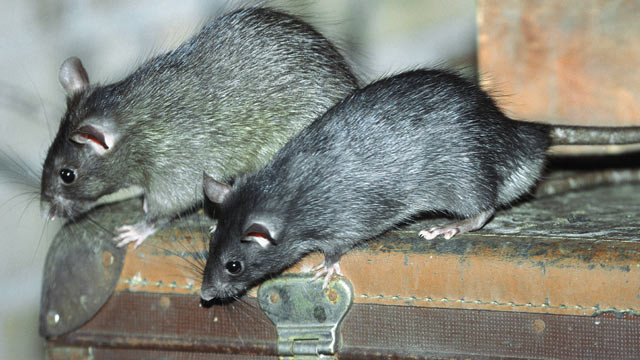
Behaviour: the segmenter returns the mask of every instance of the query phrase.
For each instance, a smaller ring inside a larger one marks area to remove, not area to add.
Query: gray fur
[[[219,17],[175,50],[152,58],[123,80],[112,84],[79,86],[83,77],[61,72],[73,87],[68,98],[67,110],[44,164],[40,197],[44,204],[51,204],[53,215],[73,218],[89,210],[101,196],[134,186],[142,187],[148,210],[148,221],[174,216],[193,207],[202,195],[201,180],[202,170],[219,180],[258,170],[293,135],[356,87],[356,82],[343,58],[333,45],[307,24],[287,14],[264,8],[250,8],[235,11]],[[97,155],[90,146],[83,146],[69,141],[74,131],[86,123],[111,131],[116,138],[115,145],[103,155]],[[61,182],[57,172],[66,167],[77,169],[77,180],[69,186]]]
[[[481,217],[483,225],[497,207],[508,204],[529,190],[542,171],[545,151],[550,144],[547,126],[514,121],[506,117],[486,94],[476,86],[453,74],[436,70],[408,72],[379,81],[353,93],[303,130],[280,150],[268,165],[255,174],[238,179],[221,203],[222,211],[216,230],[211,239],[209,256],[205,269],[201,294],[204,299],[234,297],[265,277],[283,270],[311,251],[323,251],[326,264],[332,264],[356,244],[374,237],[423,212],[444,212],[463,218]],[[246,230],[256,221],[278,235],[272,240],[275,245],[267,248],[242,240],[247,237]],[[242,262],[244,271],[238,274],[230,274],[224,267],[232,261]],[[225,186],[208,179],[209,188]]]

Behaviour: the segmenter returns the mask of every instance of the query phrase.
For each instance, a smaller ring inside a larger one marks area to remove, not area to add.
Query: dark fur
[[[99,197],[133,185],[142,186],[148,206],[148,219],[175,215],[194,206],[201,195],[200,181],[203,169],[219,180],[259,169],[293,135],[356,87],[356,82],[343,58],[332,44],[310,26],[292,16],[268,9],[252,8],[240,10],[221,16],[175,50],[151,59],[122,81],[102,86],[94,85],[71,96],[58,133],[49,151],[43,168],[41,194],[43,203],[53,203],[53,211],[57,216],[74,217],[90,209]],[[105,118],[121,138],[105,156],[98,156],[88,147],[69,142],[70,134],[82,123],[93,118]],[[78,169],[77,181],[71,185],[61,183],[58,173],[64,166]]]
[[[548,126],[514,121],[506,117],[480,88],[451,73],[435,70],[408,72],[379,81],[353,93],[303,130],[280,150],[268,165],[254,175],[238,179],[222,204],[222,214],[210,244],[210,252],[204,275],[202,290],[204,299],[235,296],[265,277],[281,271],[297,261],[306,253],[318,250],[325,254],[326,262],[331,263],[358,243],[378,235],[421,212],[440,211],[467,218],[509,203],[528,191],[538,177],[543,167],[545,152],[549,145]],[[242,241],[246,227],[253,222],[265,223],[275,235],[273,246],[263,248],[255,243]],[[224,264],[235,259],[244,265],[243,274],[231,275],[225,271]]]

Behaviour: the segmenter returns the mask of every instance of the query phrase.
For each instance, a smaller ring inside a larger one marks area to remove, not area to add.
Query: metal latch
[[[278,335],[278,356],[315,356],[332,355],[336,353],[340,346],[339,326],[342,319],[352,304],[353,296],[353,290],[351,284],[343,278],[336,278],[328,283],[327,288],[322,289],[322,279],[312,280],[312,275],[288,274],[263,283],[258,290],[259,305],[276,326]]]

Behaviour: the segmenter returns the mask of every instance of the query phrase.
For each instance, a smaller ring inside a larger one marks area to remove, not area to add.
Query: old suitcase
[[[345,277],[332,282],[326,291],[300,272],[322,261],[320,256],[310,255],[284,276],[270,280],[238,302],[203,306],[197,294],[209,219],[201,213],[183,219],[146,241],[139,249],[116,249],[110,239],[116,225],[133,222],[139,214],[140,202],[135,200],[100,208],[88,218],[64,227],[50,248],[45,271],[40,322],[41,334],[47,338],[47,354],[50,359],[239,358],[274,358],[278,356],[336,356],[340,358],[494,358],[623,359],[640,358],[640,196],[640,185],[618,185],[525,201],[501,212],[481,231],[446,240],[423,241],[416,236],[418,230],[443,220],[429,219],[403,227],[348,253],[341,262]],[[638,124],[640,84],[635,66],[640,60],[637,41],[639,5],[635,2],[535,2],[478,0],[479,62],[483,83],[510,96],[501,100],[504,107],[515,117],[556,122],[602,124]],[[612,156],[598,159],[608,167],[624,165],[632,169],[613,173],[557,173],[544,186],[551,190],[608,179],[638,181],[638,154],[619,157],[614,165]]]
[[[640,247],[637,215],[640,208],[640,186],[622,185],[527,202],[500,213],[483,231],[448,240],[423,241],[416,236],[417,230],[428,223],[415,224],[389,234],[346,255],[341,263],[347,281],[352,284],[352,302],[336,334],[340,334],[339,358],[383,357],[429,357],[592,358],[635,358],[640,352]],[[200,232],[209,220],[198,214],[148,240],[139,249],[122,252],[112,246],[107,231],[94,231],[90,241],[78,242],[92,225],[81,222],[65,228],[56,240],[88,249],[83,261],[74,255],[58,263],[48,263],[47,284],[75,280],[65,291],[66,298],[54,299],[60,291],[52,288],[43,301],[42,330],[48,337],[48,354],[51,359],[76,358],[208,358],[213,354],[243,354],[249,358],[275,357],[279,346],[275,326],[259,307],[254,290],[247,299],[233,303],[201,307],[198,294],[198,271],[192,267],[203,244]],[[304,351],[326,351],[332,338],[329,328],[324,335],[309,335],[310,330],[319,325],[332,326],[332,306],[347,306],[341,283],[335,283],[323,293],[318,282],[304,291],[316,291],[331,301],[314,300],[326,313],[318,318],[316,309],[305,309],[314,316],[298,319],[298,329],[280,339],[280,347]],[[288,291],[294,294],[297,277],[272,280],[259,302],[265,304],[285,302]],[[96,298],[95,287],[115,287],[114,291],[93,317],[77,318]],[[98,211],[92,221],[110,229],[110,212],[135,208],[135,201]],[[309,256],[291,271],[295,272],[319,261],[319,256]],[[95,278],[112,279],[111,285],[83,277],[88,272],[96,272]]]

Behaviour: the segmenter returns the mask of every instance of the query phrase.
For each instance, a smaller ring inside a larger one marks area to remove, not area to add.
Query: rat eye
[[[233,260],[235,261],[230,261],[225,264],[225,268],[228,273],[232,275],[238,275],[243,269],[242,262],[238,261]]]
[[[70,184],[74,182],[76,177],[76,175],[75,170],[67,168],[62,168],[59,173],[60,177],[65,184]]]

